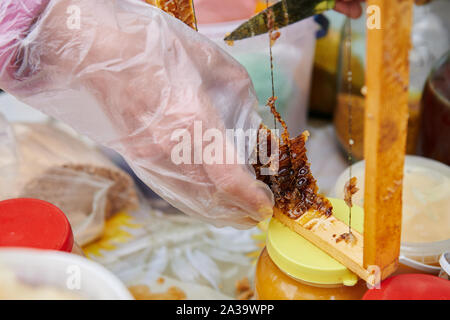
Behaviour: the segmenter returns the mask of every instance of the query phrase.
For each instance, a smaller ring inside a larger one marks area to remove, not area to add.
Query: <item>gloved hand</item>
[[[70,125],[76,130],[97,142],[118,151],[127,161],[140,178],[162,197],[184,212],[204,219],[218,226],[249,227],[268,217],[272,211],[273,199],[268,187],[255,179],[248,166],[243,164],[216,164],[205,161],[199,164],[177,164],[173,159],[179,140],[173,139],[180,132],[186,137],[190,134],[192,152],[204,150],[209,143],[194,135],[194,127],[201,125],[204,133],[210,128],[226,137],[225,129],[257,129],[261,121],[254,110],[257,102],[252,84],[245,69],[213,43],[176,19],[158,9],[136,0],[2,0],[0,8],[0,87],[24,102]],[[221,148],[224,153],[235,150],[244,157],[235,140]],[[246,150],[256,147],[247,140]]]
[[[363,2],[366,0],[336,0],[335,10],[344,14],[351,18],[356,19],[360,17],[362,13],[362,6],[361,2]]]

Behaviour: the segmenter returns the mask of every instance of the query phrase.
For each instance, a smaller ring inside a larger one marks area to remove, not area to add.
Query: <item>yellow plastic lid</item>
[[[284,272],[290,276],[298,280],[320,285],[337,285],[342,284],[348,286],[352,286],[356,284],[358,280],[357,275],[352,272],[343,265],[298,234],[291,230],[276,219],[272,218],[269,224],[266,242],[266,247],[269,255],[273,262]],[[333,208],[333,215],[338,219],[348,224],[349,212],[348,207],[343,200],[329,198]],[[363,209],[357,206],[353,206],[352,211],[352,228],[361,233],[363,232]]]

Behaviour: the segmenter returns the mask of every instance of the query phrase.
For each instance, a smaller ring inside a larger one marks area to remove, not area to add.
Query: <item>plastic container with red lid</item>
[[[42,200],[23,198],[18,198],[2,201],[0,201],[0,247],[23,247],[52,250],[75,253],[83,255],[82,251],[75,243],[70,223],[64,213],[57,207],[52,204]]]
[[[400,275],[392,276],[381,282],[381,287],[378,289],[372,289],[367,291],[362,300],[450,300],[450,281],[435,276],[424,274],[402,274]]]

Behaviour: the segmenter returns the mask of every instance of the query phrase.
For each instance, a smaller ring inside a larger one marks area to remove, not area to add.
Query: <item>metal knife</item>
[[[241,25],[230,34],[225,37],[224,41],[234,41],[243,39],[266,33],[268,32],[267,13],[271,9],[273,12],[275,29],[279,29],[293,23],[334,8],[335,4],[335,0],[281,0],[253,17]]]

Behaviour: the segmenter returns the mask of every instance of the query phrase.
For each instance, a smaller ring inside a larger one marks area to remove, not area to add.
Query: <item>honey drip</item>
[[[355,177],[353,177],[345,184],[344,189],[344,200],[348,206],[348,207],[352,207],[353,206],[352,199],[353,195],[360,189],[357,186],[357,178]]]
[[[344,233],[339,236],[336,240],[336,243],[338,243],[342,241],[344,241],[348,244],[355,245],[357,241],[357,239],[352,232],[347,232],[349,233]]]
[[[338,239],[343,238],[348,243],[352,243],[355,238],[352,233],[352,196],[359,190],[356,185],[357,181],[356,177],[352,177],[353,151],[353,146],[354,142],[352,134],[352,125],[353,121],[352,106],[353,76],[352,69],[352,38],[351,19],[347,18],[345,25],[345,52],[347,59],[347,93],[349,98],[348,101],[348,135],[349,139],[348,144],[348,153],[349,175],[349,179],[344,188],[345,199],[344,199],[349,209],[349,232],[341,235]]]

